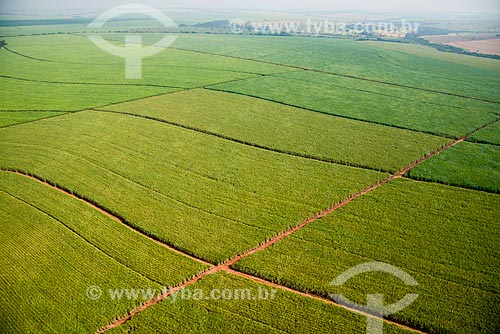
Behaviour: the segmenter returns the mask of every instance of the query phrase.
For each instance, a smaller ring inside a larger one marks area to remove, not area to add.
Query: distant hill
[[[205,22],[193,25],[192,27],[203,28],[230,28],[230,22],[227,20],[217,20],[213,21]]]

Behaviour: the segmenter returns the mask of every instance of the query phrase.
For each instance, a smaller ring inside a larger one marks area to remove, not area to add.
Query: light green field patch
[[[125,225],[115,221],[94,209],[89,210],[90,206],[50,187],[25,177],[6,172],[0,172],[1,190],[6,193],[30,204],[59,221],[90,244],[118,262],[152,281],[165,286],[174,286],[204,270],[208,267],[168,249],[132,230]]]
[[[65,226],[63,221],[59,221],[31,203],[14,197],[3,191],[5,179],[3,175],[0,186],[0,239],[2,247],[0,247],[0,283],[2,287],[0,294],[0,311],[2,315],[1,328],[3,333],[45,333],[49,332],[68,333],[90,333],[107,324],[111,319],[124,314],[142,302],[125,299],[113,300],[107,295],[107,290],[126,286],[161,289],[161,287],[101,251]],[[98,286],[103,295],[99,300],[92,300],[87,297],[87,289],[91,286]],[[83,217],[93,217],[93,209],[89,207],[77,212]],[[52,203],[60,210],[69,209],[62,203]],[[37,191],[36,187],[28,187],[26,191]]]

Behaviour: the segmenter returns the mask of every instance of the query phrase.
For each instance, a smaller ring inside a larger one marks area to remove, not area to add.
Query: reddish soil
[[[483,54],[500,55],[500,38],[495,38],[493,39],[482,40],[466,41],[462,41],[450,43],[446,43],[449,45],[464,49],[471,52],[477,52]]]

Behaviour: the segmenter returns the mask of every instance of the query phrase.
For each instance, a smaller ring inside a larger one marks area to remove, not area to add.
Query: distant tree
[[[0,40],[0,48],[4,47],[6,44],[5,40]]]

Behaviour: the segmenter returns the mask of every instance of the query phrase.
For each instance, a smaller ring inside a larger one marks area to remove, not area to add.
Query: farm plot
[[[310,109],[318,112],[366,121],[441,135],[460,137],[482,125],[498,117],[494,112],[499,109],[495,104],[491,104],[489,109],[483,103],[477,104],[471,102],[472,108],[456,106],[451,98],[445,103],[442,98],[436,98],[436,104],[424,102],[429,93],[420,97],[421,92],[409,91],[403,94],[399,88],[395,92],[390,89],[382,90],[376,83],[363,83],[364,87],[360,89],[359,85],[353,85],[352,80],[337,78],[323,74],[312,74],[301,72],[294,72],[283,76],[264,77],[212,86],[209,88],[262,98],[286,104]],[[413,97],[408,96],[413,93]]]
[[[176,93],[107,107],[102,109],[140,115],[179,124],[226,137],[253,145],[259,145],[295,155],[309,156],[323,161],[334,161],[350,165],[365,166],[369,168],[395,172],[444,145],[451,140],[429,135],[319,114],[258,99],[221,92],[200,89]]]
[[[272,55],[260,59],[272,62],[327,71],[362,78],[371,79],[425,89],[434,90],[484,99],[499,101],[500,87],[499,71],[489,71],[421,56],[394,52],[351,41],[332,40],[315,47],[296,52]]]
[[[259,300],[238,299],[225,299],[221,298],[209,300],[182,299],[182,291],[176,296],[172,296],[136,316],[124,325],[113,330],[108,333],[190,333],[194,332],[201,333],[219,332],[224,333],[240,332],[249,333],[346,333],[365,333],[366,317],[323,302],[280,290],[276,290],[271,298],[272,288],[246,279],[222,272],[207,277],[183,292],[187,296],[188,292],[201,291],[206,298],[213,291],[219,292],[250,291],[245,296],[255,297]],[[386,325],[386,332],[395,334],[412,333],[391,325]],[[265,299],[263,291],[269,293]],[[259,299],[259,288],[262,292]]]
[[[386,306],[398,301],[408,293],[421,294],[415,303],[390,318],[433,333],[498,333],[497,318],[500,300],[499,223],[497,216],[500,200],[498,195],[408,180],[395,180],[353,202],[327,217],[313,223],[292,236],[264,251],[243,259],[234,266],[238,269],[301,290],[327,296],[332,293],[341,294],[361,305],[366,305],[366,294],[383,293]],[[335,287],[330,284],[335,278],[351,267],[376,260],[393,265],[406,271],[420,283],[417,287],[407,287],[399,279],[386,274],[374,273],[361,275],[349,281],[345,286]]]
[[[400,43],[373,41],[367,41],[362,43],[364,43],[374,47],[381,48],[404,53],[413,55],[417,55],[432,59],[436,59],[469,66],[486,70],[500,71],[500,62],[494,59],[489,59],[472,56],[468,56],[440,51],[430,47],[421,45],[406,43]]]
[[[31,112],[27,111],[19,112],[0,112],[0,128],[17,124],[34,121],[35,120],[52,117],[58,116],[64,114],[60,112]]]
[[[255,37],[241,38],[230,36],[193,36],[180,40],[173,45],[195,51],[209,52],[246,57],[259,57],[258,60],[303,68],[307,68],[366,79],[375,80],[424,89],[435,90],[482,99],[499,101],[500,89],[499,69],[490,69],[474,67],[446,60],[442,60],[422,55],[403,53],[349,40],[306,38]],[[272,46],[273,51],[265,51],[266,45],[268,49]],[[286,42],[286,46],[280,47],[282,41]]]
[[[177,248],[212,262],[221,262],[272,237],[276,234],[360,190],[384,178],[386,174],[270,152],[154,121],[130,116],[87,111],[3,129],[0,133],[1,168],[22,170],[61,185],[101,205],[143,231]]]
[[[463,142],[432,158],[421,165],[410,171],[409,176],[415,179],[424,180],[491,192],[500,193],[500,146],[496,145],[482,144]]]
[[[0,312],[2,316],[0,328],[3,333],[43,333],[52,332],[63,333],[94,332],[96,328],[103,326],[118,315],[126,314],[131,308],[138,306],[139,302],[126,299],[112,300],[104,294],[101,299],[93,301],[87,297],[86,292],[89,286],[99,286],[102,291],[125,286],[158,289],[162,288],[133,270],[128,268],[89,243],[65,226],[59,221],[27,201],[13,197],[4,191],[4,182],[11,184],[10,178],[2,175],[0,193],[0,220],[2,227],[0,231],[0,265],[2,269],[0,275]],[[51,203],[55,211],[71,210],[73,205],[63,201]],[[83,207],[77,212],[87,218],[94,217],[93,209]],[[39,190],[36,186],[27,185],[26,192],[27,197]],[[66,211],[67,215],[75,215],[74,211]],[[19,186],[16,179],[14,185]],[[97,217],[102,221],[106,218]]]

